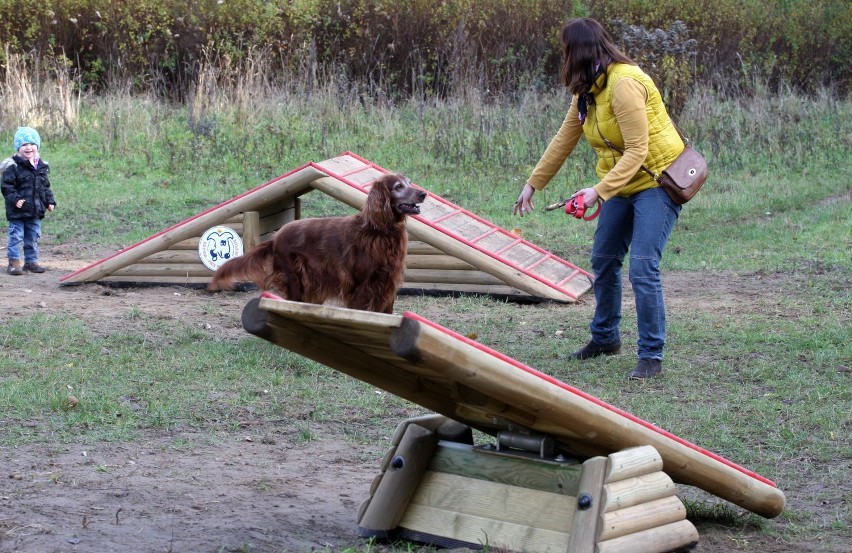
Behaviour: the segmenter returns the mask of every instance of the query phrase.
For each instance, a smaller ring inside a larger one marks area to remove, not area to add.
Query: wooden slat
[[[190,286],[205,287],[210,281],[210,277],[163,276],[149,277],[129,276],[123,277],[111,275],[98,280],[107,283],[119,284],[164,285]]]
[[[428,243],[449,255],[464,259],[484,272],[493,275],[503,284],[522,289],[531,295],[563,302],[573,302],[575,299],[545,283],[536,280],[521,272],[516,268],[506,264],[502,259],[496,259],[487,253],[480,251],[453,237],[434,230],[428,223],[410,217],[407,223],[410,234],[414,239]],[[591,283],[587,277],[583,276],[577,280],[586,281],[578,287],[585,290],[591,289]],[[478,246],[487,240],[477,242]]]
[[[197,246],[194,250],[170,249],[155,253],[139,261],[139,263],[144,264],[150,263],[157,264],[186,264],[201,263]]]
[[[416,269],[405,269],[405,281],[411,283],[421,282],[428,283],[451,283],[481,285],[502,285],[503,283],[497,278],[487,273],[480,271],[448,270]]]
[[[400,524],[400,528],[407,528],[420,533],[445,536],[458,541],[478,546],[486,545],[499,551],[535,551],[539,553],[563,553],[568,533],[552,531],[482,517],[415,504],[410,504],[405,516]]]
[[[405,259],[406,269],[458,270],[475,271],[475,267],[464,261],[452,256],[442,255],[430,255],[408,254]]]
[[[119,277],[156,277],[160,276],[167,277],[175,276],[198,277],[212,277],[212,271],[200,262],[196,263],[138,263],[115,270],[112,275]]]
[[[556,494],[576,496],[581,469],[580,465],[574,465],[547,463],[529,459],[513,458],[503,455],[495,455],[477,451],[467,445],[441,442],[432,459],[429,469],[434,471]]]
[[[444,252],[427,243],[414,239],[409,235],[408,247],[407,251],[408,255],[445,255]]]
[[[571,523],[576,497],[551,493],[428,470],[423,475],[420,485],[410,500],[412,505],[419,505],[532,527],[566,533]],[[399,524],[408,528],[426,531],[422,528],[413,528],[407,515]]]

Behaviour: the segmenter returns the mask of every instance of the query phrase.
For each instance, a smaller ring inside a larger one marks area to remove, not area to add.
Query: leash
[[[566,214],[571,215],[578,219],[590,221],[596,218],[599,214],[601,210],[602,204],[599,199],[594,202],[597,204],[597,209],[592,213],[587,216],[588,206],[586,206],[583,194],[567,199],[545,207],[545,211],[551,211],[560,208],[564,206]]]

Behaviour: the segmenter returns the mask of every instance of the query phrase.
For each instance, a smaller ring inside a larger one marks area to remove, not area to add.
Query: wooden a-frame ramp
[[[197,245],[202,234],[211,227],[228,226],[240,233],[246,251],[271,235],[285,223],[301,218],[299,197],[312,190],[319,190],[357,209],[362,207],[371,184],[388,171],[350,152],[319,163],[311,162],[105,258],[61,278],[59,283],[67,285],[98,281],[107,282],[205,285],[214,273],[201,262]],[[409,217],[407,224],[410,238],[403,289],[445,292],[465,292],[546,299],[571,303],[591,288],[591,275],[574,265],[430,192],[421,209],[421,214]]]
[[[579,475],[550,457],[493,460],[494,452],[483,453],[462,443],[441,447],[446,439],[433,425],[415,419],[399,427],[357,520],[362,529],[385,531],[399,527],[406,531],[474,543],[487,538],[490,545],[516,551],[577,553],[666,552],[688,546],[698,538],[681,503],[674,495],[673,482],[695,486],[762,516],[775,517],[782,512],[786,499],[774,482],[558,380],[416,314],[384,314],[287,301],[266,292],[246,304],[241,317],[244,329],[252,334],[429,409],[455,423],[500,438],[506,430],[516,434],[509,439],[516,444],[541,436],[554,440],[555,448],[584,461]],[[404,426],[416,429],[413,438]]]

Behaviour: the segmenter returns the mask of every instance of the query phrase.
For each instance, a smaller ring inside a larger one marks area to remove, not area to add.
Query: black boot
[[[570,357],[577,359],[583,360],[600,356],[601,355],[612,355],[620,353],[621,346],[621,342],[617,341],[610,344],[598,344],[592,340],[582,348],[572,353]]]
[[[662,370],[661,359],[640,358],[637,363],[636,368],[628,374],[628,379],[641,379],[652,378],[658,375]]]

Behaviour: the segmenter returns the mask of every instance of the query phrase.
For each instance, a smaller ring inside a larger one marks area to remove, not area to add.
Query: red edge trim
[[[546,374],[525,365],[516,360],[455,332],[448,329],[415,313],[406,311],[403,316],[427,325],[494,357],[506,362],[528,373],[559,387],[610,411],[626,418],[638,424],[676,442],[726,465],[748,476],[777,488],[776,483],[727,459],[702,448],[625,411],[619,409],[597,398]]]
[[[523,273],[528,276],[558,291],[575,300],[580,297],[563,286],[547,280],[527,269],[509,261],[501,256],[482,247],[442,227],[436,225],[432,222],[420,215],[411,216],[426,224],[436,231],[446,235],[501,262],[506,265]],[[509,231],[467,210],[440,196],[431,194],[436,201],[452,208],[481,223],[485,224],[506,235],[511,235]],[[550,256],[562,262],[575,272],[568,280],[579,272],[591,279],[594,275],[576,265],[524,239],[519,237],[518,241],[539,253]],[[388,173],[388,170],[350,151],[344,151],[340,156],[348,155],[361,162],[384,173]],[[352,181],[339,175],[333,175],[339,180],[356,188],[366,192],[363,188]],[[331,175],[327,170],[316,164],[312,164],[317,168]],[[599,203],[597,215],[602,204]]]

